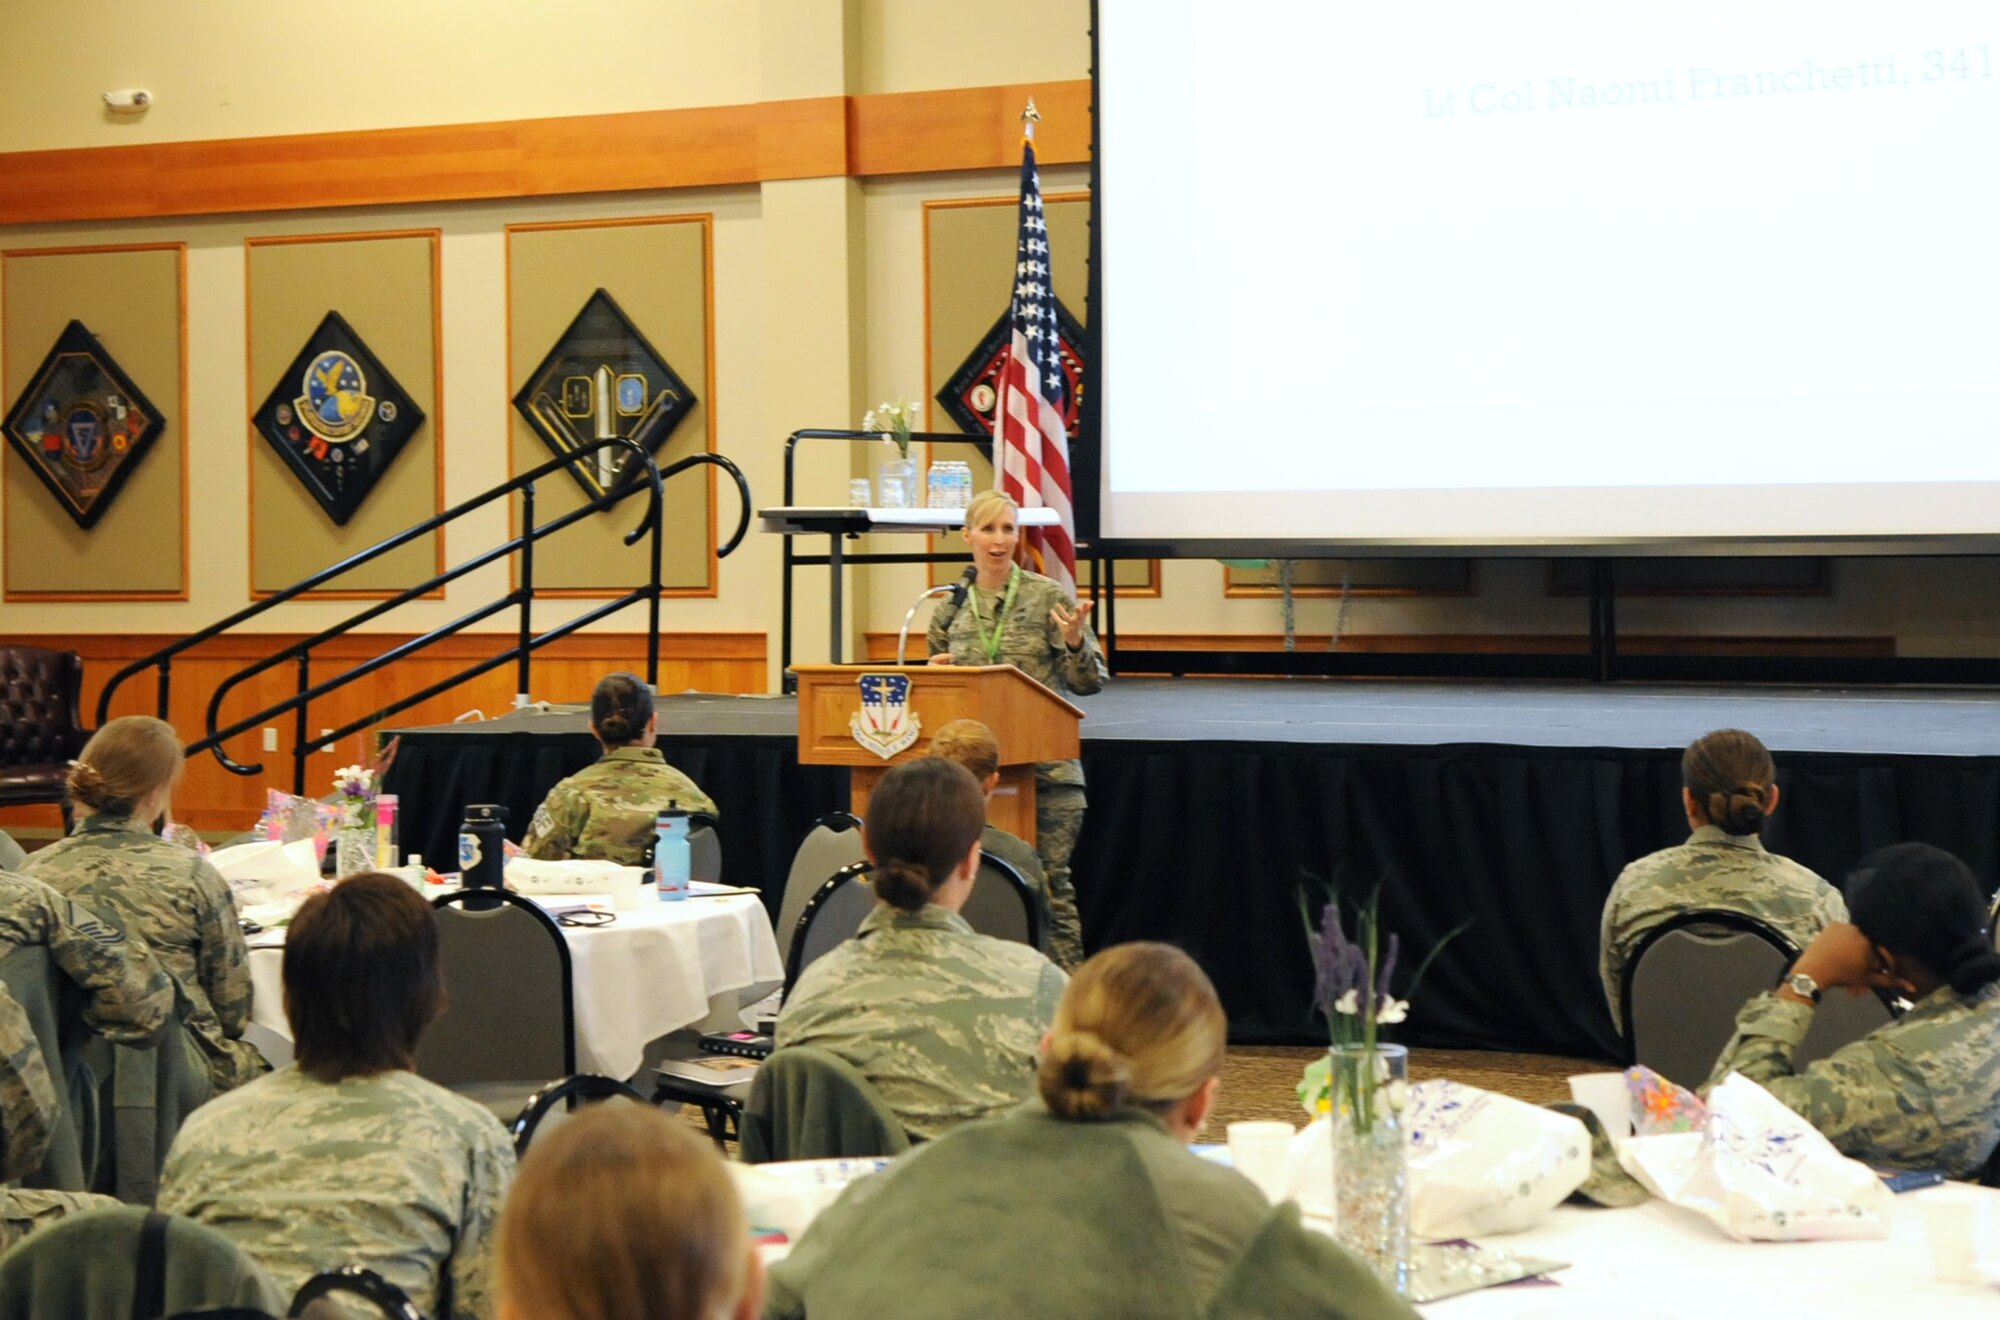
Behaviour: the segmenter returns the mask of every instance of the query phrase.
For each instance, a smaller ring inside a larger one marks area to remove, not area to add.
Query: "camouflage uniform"
[[[670,808],[718,814],[715,804],[684,774],[667,764],[658,748],[627,746],[608,750],[600,760],[555,785],[537,809],[521,847],[529,857],[545,860],[576,858],[608,860],[625,865],[650,866],[654,849],[656,813]]]
[[[408,1072],[393,1071],[327,1085],[290,1066],[210,1102],[190,1116],[175,1142],[162,1175],[158,1209],[195,1218],[233,1239],[289,1293],[318,1270],[353,1264],[373,1269],[406,1291],[419,1310],[451,1320],[485,1320],[493,1314],[488,1280],[492,1229],[515,1164],[508,1135],[488,1110]],[[440,1310],[441,1281],[450,1280],[451,1310]]]
[[[121,928],[104,921],[40,881],[26,876],[0,874],[0,957],[20,946],[46,946],[53,962],[88,995],[81,1014],[90,1030],[115,1044],[145,1046],[155,1042],[175,1006],[174,984],[139,938],[129,938]]]
[[[1050,579],[1022,569],[1012,609],[1004,620],[997,663],[1011,664],[1059,694],[1086,695],[1100,691],[1109,676],[1092,630],[1086,622],[1082,647],[1072,653],[1050,615],[1055,604],[1074,605],[1064,591]],[[1037,829],[1036,850],[1044,864],[1051,909],[1051,956],[1063,969],[1072,970],[1085,956],[1069,862],[1086,808],[1085,781],[1079,760],[1038,763],[1036,767]],[[996,596],[973,587],[967,603],[953,614],[941,609],[933,614],[928,635],[929,654],[950,653],[955,664],[973,665],[990,663],[979,635],[981,613],[990,620],[1005,597],[1005,588]]]
[[[1683,912],[1701,909],[1734,911],[1769,924],[1802,949],[1828,924],[1848,920],[1842,895],[1811,870],[1787,858],[1766,852],[1757,835],[1735,836],[1712,824],[1695,829],[1686,844],[1651,854],[1626,866],[1612,887],[1603,911],[1600,944],[1600,974],[1607,1003],[1619,1026],[1622,981],[1628,961],[1648,932]]]
[[[60,1120],[63,1107],[27,1014],[6,990],[0,988],[0,1177],[10,1182],[37,1173]],[[87,1193],[9,1187],[0,1187],[0,1253],[37,1228],[83,1210],[119,1205],[115,1198]]]
[[[177,984],[186,1002],[185,1023],[216,1092],[232,1089],[268,1071],[268,1065],[254,1046],[240,1039],[251,1018],[252,990],[246,945],[229,885],[207,860],[146,830],[130,818],[98,814],[81,821],[74,833],[33,856],[26,872],[117,921],[144,940]]]
[[[1716,1063],[1704,1091],[1735,1071],[1763,1086],[1788,1107],[1821,1131],[1842,1153],[1874,1166],[1897,1169],[1943,1169],[1951,1178],[1976,1178],[2000,1141],[2000,982],[1966,996],[1945,985],[1926,996],[1901,1018],[1793,1074],[1792,1055],[1811,1025],[1814,1007],[1764,994],[1749,1000],[1738,1014],[1735,1035]]]
[[[0,872],[18,872],[25,863],[27,855],[18,843],[3,830],[0,830]]]
[[[977,935],[961,916],[933,904],[912,914],[879,903],[854,937],[807,966],[778,1015],[776,1046],[808,1045],[834,1052],[867,1076],[913,1137],[929,1139],[958,1124],[1012,1108],[1032,1093],[1040,1038],[1049,1024],[1068,978],[1038,952],[1020,944]]]

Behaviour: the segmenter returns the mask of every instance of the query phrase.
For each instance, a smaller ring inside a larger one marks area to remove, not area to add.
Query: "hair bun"
[[[1761,786],[1745,783],[1726,793],[1712,794],[1709,804],[1710,820],[1730,834],[1739,836],[1759,833],[1766,819],[1765,803],[1768,799],[1768,790]]]
[[[82,760],[71,761],[66,782],[68,792],[72,800],[96,811],[102,811],[111,799],[101,772],[94,766]]]
[[[604,742],[619,744],[629,743],[635,735],[636,731],[630,718],[621,713],[615,713],[607,716],[599,722],[598,731]]]
[[[1954,990],[1962,994],[1972,994],[2000,978],[2000,953],[1984,933],[1965,936],[1954,949],[1947,968],[1940,973]]]
[[[921,910],[932,898],[934,890],[927,870],[920,864],[901,859],[890,859],[876,863],[870,870],[870,877],[879,898],[898,909],[911,912]]]
[[[1107,1117],[1125,1105],[1131,1078],[1131,1065],[1125,1057],[1092,1032],[1072,1029],[1053,1037],[1039,1067],[1037,1088],[1050,1111],[1060,1117],[1073,1120],[1093,1120]]]

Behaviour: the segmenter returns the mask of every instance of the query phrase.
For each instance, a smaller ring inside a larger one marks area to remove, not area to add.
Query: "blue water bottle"
[[[656,838],[654,857],[658,896],[661,901],[679,901],[688,897],[691,868],[688,812],[678,809],[667,809],[659,812],[656,818]]]

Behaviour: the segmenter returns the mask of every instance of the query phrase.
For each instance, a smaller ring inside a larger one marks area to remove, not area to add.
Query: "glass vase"
[[[877,508],[907,508],[918,507],[916,462],[908,458],[891,458],[883,461],[877,469],[876,488]]]
[[[1371,1048],[1362,1045],[1336,1046],[1329,1052],[1334,1108],[1332,1143],[1336,1237],[1362,1260],[1397,1296],[1408,1296],[1411,1260],[1409,1167],[1401,1117],[1407,1092],[1407,1050],[1404,1046],[1379,1044]]]
[[[335,836],[336,851],[334,877],[340,879],[376,868],[376,831],[371,827],[338,830]]]

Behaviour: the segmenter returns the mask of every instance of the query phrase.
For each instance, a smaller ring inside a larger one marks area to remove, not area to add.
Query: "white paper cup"
[[[1914,1195],[1929,1238],[1935,1278],[1952,1283],[1976,1283],[1982,1280],[1974,1266],[1991,1248],[1995,1195],[1989,1192],[1964,1188],[1939,1188]]]
[[[647,901],[650,896],[643,888],[645,869],[640,867],[620,866],[611,877],[610,890],[614,911],[632,911],[648,905]]]
[[[1615,1142],[1629,1136],[1633,1132],[1632,1104],[1624,1074],[1619,1071],[1570,1076],[1568,1081],[1573,1101],[1596,1114],[1610,1139]]]
[[[1249,1178],[1273,1204],[1285,1198],[1289,1183],[1289,1160],[1294,1131],[1290,1123],[1279,1121],[1245,1121],[1229,1124],[1227,1130],[1228,1145],[1234,1167]]]

